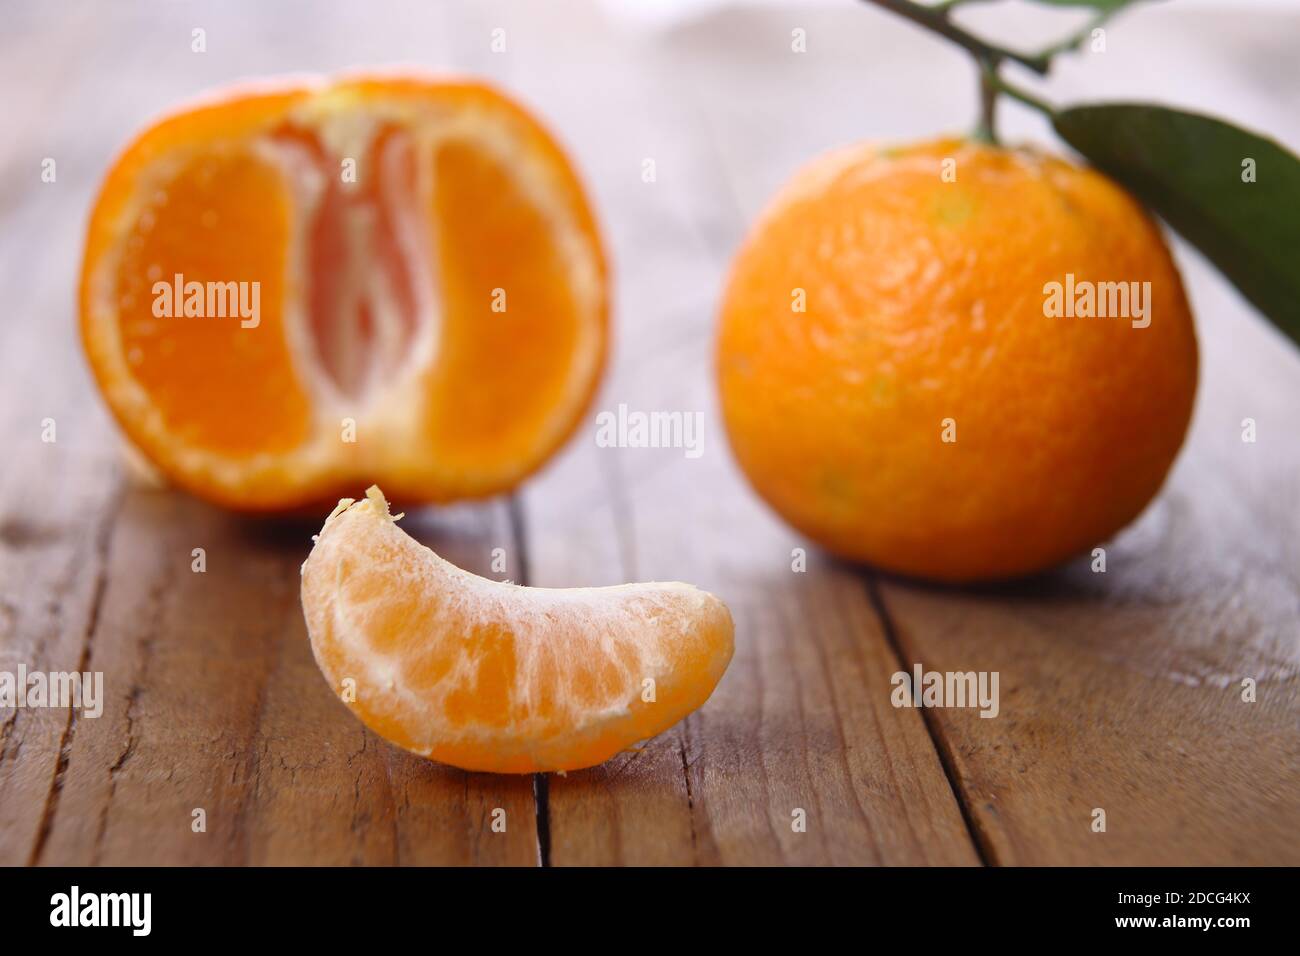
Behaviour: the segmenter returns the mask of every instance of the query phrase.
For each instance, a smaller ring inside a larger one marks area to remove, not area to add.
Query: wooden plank
[[[75,249],[84,193],[77,174],[77,149],[64,150],[63,127],[47,121],[62,85],[67,86],[68,59],[91,50],[94,36],[72,24],[61,36],[63,56],[53,56],[54,38],[27,25],[14,33],[25,41],[12,46],[0,35],[0,77],[11,90],[28,90],[6,114],[10,132],[0,146],[0,286],[6,293],[4,348],[0,350],[0,379],[5,385],[0,421],[6,460],[0,471],[0,671],[71,671],[84,669],[88,634],[95,628],[104,590],[107,546],[120,486],[104,414],[97,407],[81,367],[69,305],[76,282],[73,256],[50,254],[50,250]],[[65,708],[0,709],[0,866],[27,863],[46,832],[56,807],[69,737],[75,732],[76,715]],[[49,155],[58,159],[56,182],[42,182],[42,161]]]
[[[953,709],[926,712],[988,861],[1007,864],[1157,864],[1296,863],[1300,852],[1300,644],[1295,627],[1300,589],[1300,428],[1295,421],[1300,376],[1295,349],[1270,332],[1197,256],[1181,252],[1202,339],[1203,388],[1191,437],[1168,488],[1136,526],[1111,544],[1107,574],[1093,575],[1086,562],[1014,586],[980,589],[939,588],[861,574],[876,594],[902,661],[938,671],[999,671],[1002,711],[996,720]],[[932,74],[962,60],[926,55],[934,39],[879,13],[779,10],[738,21],[724,14],[674,33],[675,73],[693,88],[745,214],[751,216],[794,167],[820,149],[875,136],[901,141],[933,134],[937,105],[916,106],[935,87],[961,88],[963,77]],[[1183,12],[1150,8],[1115,25],[1125,38],[1098,81],[1099,66],[1069,62],[1054,95],[1066,101],[1096,94],[1097,83],[1122,84],[1130,97],[1141,73],[1153,98],[1186,98],[1183,75],[1154,76],[1145,67],[1148,51],[1158,49],[1173,62],[1216,62],[1214,38],[1239,29],[1228,12],[1204,13],[1204,31],[1190,30]],[[1300,142],[1300,128],[1284,97],[1261,84],[1228,91],[1206,80],[1207,95],[1242,103],[1284,142]],[[781,136],[734,105],[743,102],[779,103]],[[877,89],[886,81],[897,97],[872,96],[865,112],[845,109],[844,89]],[[775,45],[795,25],[808,28],[809,55],[791,57]],[[1008,109],[1007,126],[1051,138],[1038,120]],[[1241,421],[1249,416],[1264,424],[1258,444],[1242,444]],[[1243,703],[1241,680],[1258,680],[1258,702]],[[1107,833],[1092,832],[1094,808],[1107,810]],[[720,31],[750,42],[715,44]],[[999,35],[1017,39],[1012,24]],[[705,49],[717,55],[702,67]]]
[[[133,491],[126,496],[109,550],[110,578],[89,664],[104,671],[109,703],[101,720],[81,720],[70,750],[58,811],[41,862],[163,864],[536,863],[537,856],[531,786],[527,779],[466,774],[399,751],[367,731],[334,699],[311,658],[298,597],[299,567],[310,544],[311,525],[249,523],[169,492]],[[492,547],[509,545],[508,529],[496,523],[502,507],[451,510],[415,526],[421,537],[465,566],[484,568]],[[492,832],[490,814],[498,806],[506,811],[506,832]],[[206,571],[192,571],[192,550],[205,549]],[[203,810],[205,830],[194,832],[195,810]]]
[[[16,56],[0,56],[0,74],[36,62],[46,65],[46,84],[10,77],[16,87],[62,93],[59,126],[34,95],[15,116],[7,144],[37,143],[28,154],[9,146],[0,159],[16,176],[6,177],[1,265],[12,311],[24,318],[0,359],[10,400],[0,412],[13,455],[0,478],[0,658],[7,668],[103,670],[107,700],[102,718],[90,718],[65,710],[27,710],[4,715],[0,748],[0,863],[404,863],[536,865],[536,812],[530,779],[466,774],[400,752],[367,732],[331,695],[311,658],[298,601],[299,567],[310,546],[311,525],[241,521],[174,493],[130,484],[124,494],[112,428],[87,381],[68,306],[75,283],[76,255],[31,258],[26,251],[79,248],[84,212],[111,150],[179,90],[154,82],[162,73],[201,88],[215,79],[284,70],[284,36],[298,37],[323,69],[349,66],[358,48],[344,39],[360,35],[308,17],[285,32],[294,11],[261,14],[259,30],[244,20],[251,10],[204,10],[211,57],[189,51],[190,13],[162,9],[144,30],[136,8],[85,8],[76,16],[77,31],[32,26]],[[486,573],[492,548],[503,547],[519,561],[505,501],[411,518],[414,533],[466,568]],[[60,88],[59,67],[77,36],[111,60],[92,80]],[[423,40],[392,22],[386,39],[436,52],[443,16],[416,12],[408,25],[435,38]],[[39,160],[52,142],[61,172],[57,188],[41,184]],[[41,443],[41,420],[57,419],[58,443]],[[195,547],[205,548],[206,572],[190,569]],[[491,828],[496,808],[506,810],[505,833]],[[194,810],[205,811],[206,832],[194,832]],[[72,136],[73,125],[90,116],[85,137]],[[56,41],[65,54],[37,56]]]
[[[120,484],[103,441],[79,427],[94,419],[85,390],[61,392],[57,384],[71,365],[40,341],[34,349],[17,348],[5,355],[4,379],[17,383],[29,377],[22,369],[40,368],[54,373],[42,383],[33,376],[21,400],[7,407],[2,433],[9,453],[0,480],[0,671],[11,673],[85,670],[88,635],[96,628],[106,575],[106,546]],[[0,710],[0,865],[26,863],[48,827],[66,764],[66,746],[77,720],[68,709],[44,707]],[[43,420],[53,421],[55,442],[42,441]],[[56,314],[47,302],[28,315]]]
[[[710,337],[716,285],[739,225],[701,144],[699,127],[653,49],[641,48],[587,8],[575,6],[546,44],[521,42],[495,67],[506,86],[523,91],[570,144],[595,192],[619,268],[615,356],[597,408],[700,413],[704,418],[702,455],[688,458],[682,449],[596,448],[590,420],[562,459],[526,488],[523,499],[531,584],[558,586],[685,578],[727,599],[737,624],[737,654],[730,670],[705,708],[668,733],[598,769],[549,778],[550,862],[555,864],[970,863],[978,861],[935,751],[917,714],[891,708],[886,690],[897,663],[857,577],[815,557],[805,574],[792,572],[792,549],[804,545],[762,511],[730,464],[711,394]],[[542,36],[543,15],[523,8],[494,9],[489,18],[517,38]],[[656,163],[655,182],[642,180],[647,157]],[[798,810],[807,816],[806,832],[793,827]],[[582,63],[582,69],[557,70],[565,62]]]
[[[1107,546],[1107,571],[1096,575],[1085,560],[1019,586],[985,591],[942,591],[896,582],[882,584],[883,601],[908,660],[932,670],[1000,671],[1002,714],[990,721],[956,710],[931,711],[988,854],[995,862],[1012,864],[1218,865],[1300,864],[1300,588],[1300,424],[1300,354],[1246,313],[1239,299],[1196,264],[1188,269],[1203,347],[1203,391],[1191,437],[1167,489],[1136,525]],[[1257,443],[1242,443],[1241,420],[1250,416],[1260,424]],[[1105,810],[1106,832],[1093,832],[1093,810]],[[1243,701],[1243,681],[1257,681],[1255,702]]]

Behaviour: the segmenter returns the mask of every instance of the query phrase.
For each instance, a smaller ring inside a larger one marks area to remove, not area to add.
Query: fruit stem
[[[1022,89],[1006,81],[995,70],[989,76],[989,81],[994,85],[996,93],[1002,93],[1038,111],[1049,119],[1055,116],[1056,110],[1051,104],[1028,93]]]
[[[972,138],[991,145],[998,145],[995,122],[997,98],[1000,88],[996,65],[987,58],[979,58],[980,88],[980,115]]]
[[[1115,13],[1117,9],[1104,9],[1099,11],[1076,33],[1036,54],[1036,58],[1044,61],[1050,64],[1054,57],[1063,53],[1073,52],[1083,45],[1091,36],[1094,30],[1099,28]]]
[[[973,134],[976,140],[997,145],[995,122],[997,96],[1004,94],[1040,112],[1050,119],[1056,114],[1052,105],[1006,82],[1000,75],[1000,67],[1005,62],[1015,62],[1042,76],[1048,75],[1054,56],[1078,49],[1114,11],[1103,9],[1076,33],[1036,54],[1025,54],[986,42],[955,24],[949,16],[951,10],[960,5],[978,0],[944,0],[929,6],[909,0],[867,0],[932,31],[962,47],[976,59],[980,74],[980,117]]]
[[[989,43],[975,36],[953,22],[948,15],[952,3],[935,6],[927,6],[908,0],[865,0],[880,6],[936,33],[964,48],[978,59],[989,60],[995,67],[1003,61],[1015,62],[1040,75],[1047,75],[1052,56],[1043,54],[1034,55],[1026,54]]]
[[[942,11],[946,13],[959,6],[967,6],[983,2],[991,2],[991,0],[938,0],[938,2],[928,5],[933,9]]]

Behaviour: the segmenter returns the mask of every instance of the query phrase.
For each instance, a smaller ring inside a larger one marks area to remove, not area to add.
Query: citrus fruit
[[[1179,276],[1157,227],[1131,197],[1101,174],[1037,152],[946,139],[892,150],[862,144],[828,154],[799,171],[758,220],[735,258],[720,310],[716,358],[723,417],[735,456],[757,492],[794,527],[838,555],[904,574],[947,581],[1007,578],[1043,569],[1106,540],[1140,513],[1157,492],[1182,442],[1193,406],[1198,360],[1193,324]]]
[[[589,204],[567,158],[534,118],[504,95],[476,82],[392,75],[301,81],[275,87],[239,87],[163,119],[140,134],[110,168],[90,217],[80,290],[82,340],[97,383],[129,440],[169,479],[203,497],[244,510],[280,510],[333,499],[360,476],[383,479],[410,500],[425,502],[486,495],[510,488],[542,463],[573,430],[594,390],[605,356],[607,299],[604,254]]]
[[[553,589],[524,587],[481,578],[450,564],[400,530],[377,486],[361,502],[344,498],[327,520],[302,570],[302,603],[315,658],[331,687],[366,725],[390,742],[423,756],[468,770],[521,773],[580,769],[600,763],[629,746],[665,730],[705,702],[726,669],[733,652],[733,626],[727,607],[713,595],[682,583],[655,583],[596,588]]]

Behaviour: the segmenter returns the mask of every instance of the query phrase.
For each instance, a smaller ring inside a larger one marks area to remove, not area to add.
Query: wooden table
[[[1104,576],[1080,562],[1012,587],[953,589],[906,582],[832,561],[772,518],[737,475],[717,419],[709,361],[713,312],[730,254],[765,197],[807,156],[864,137],[909,139],[969,124],[974,84],[963,58],[908,25],[850,3],[719,12],[644,29],[635,15],[589,4],[252,4],[11,4],[0,40],[5,135],[0,142],[0,284],[5,302],[0,419],[0,669],[104,671],[107,702],[98,720],[64,710],[0,710],[0,864],[270,864],[1153,864],[1300,863],[1300,352],[1265,325],[1198,257],[1178,247],[1202,335],[1203,377],[1192,435],[1164,492],[1136,524],[1111,543]],[[597,406],[705,412],[705,452],[597,449],[592,424],[542,474],[508,499],[409,515],[406,529],[458,564],[487,575],[494,547],[508,554],[506,579],[548,587],[683,578],[724,596],[736,616],[737,656],[712,700],[680,726],[592,771],[527,778],[469,774],[416,759],[369,733],[334,699],[312,661],[297,595],[312,525],[246,521],[127,476],[113,427],[89,382],[74,334],[74,293],[85,214],[107,160],[137,126],[179,98],[239,76],[397,61],[489,74],[538,109],[570,147],[592,188],[615,257],[617,349]],[[1156,5],[1112,26],[1109,61],[1068,63],[1049,94],[1159,96],[1237,117],[1296,145],[1294,11],[1242,16]],[[918,663],[931,670],[998,670],[1002,713],[893,708],[890,675]],[[1036,118],[1008,107],[1008,131],[1047,139]],[[807,30],[808,54],[790,51],[793,28]],[[793,548],[808,548],[807,572],[792,572]],[[57,182],[41,182],[43,158],[56,159]],[[191,52],[192,29],[206,30],[206,53]],[[1242,419],[1257,422],[1258,441],[1242,442]],[[506,53],[491,52],[493,29],[505,29]],[[206,573],[190,570],[196,547],[206,549]],[[1242,701],[1242,679],[1257,681],[1256,702]],[[1094,809],[1106,810],[1106,832],[1093,832]]]

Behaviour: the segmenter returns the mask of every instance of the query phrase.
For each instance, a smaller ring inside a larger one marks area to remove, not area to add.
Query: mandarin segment
[[[444,305],[439,354],[431,397],[431,427],[442,453],[474,465],[490,462],[544,432],[544,409],[564,398],[575,362],[583,360],[573,289],[565,279],[564,250],[554,243],[543,211],[533,205],[505,163],[469,143],[454,140],[441,145],[436,152],[432,217],[438,233],[457,237],[438,246],[439,275]]]
[[[470,770],[520,773],[578,769],[598,764],[633,744],[660,733],[705,703],[725,670],[733,653],[733,627],[727,607],[715,596],[678,582],[561,590],[523,587],[486,580],[454,567],[400,531],[377,487],[360,503],[345,499],[325,524],[303,569],[302,601],[313,652],[329,684],[366,725],[395,744],[435,760]]]
[[[306,439],[310,419],[309,398],[293,366],[283,324],[284,279],[292,209],[286,184],[277,168],[244,150],[193,159],[148,197],[127,238],[115,273],[121,345],[131,374],[161,418],[161,426],[187,444],[198,444],[230,458],[295,449]],[[215,304],[216,316],[183,316],[189,283],[202,285],[204,310]],[[209,301],[209,284],[220,296]]]

